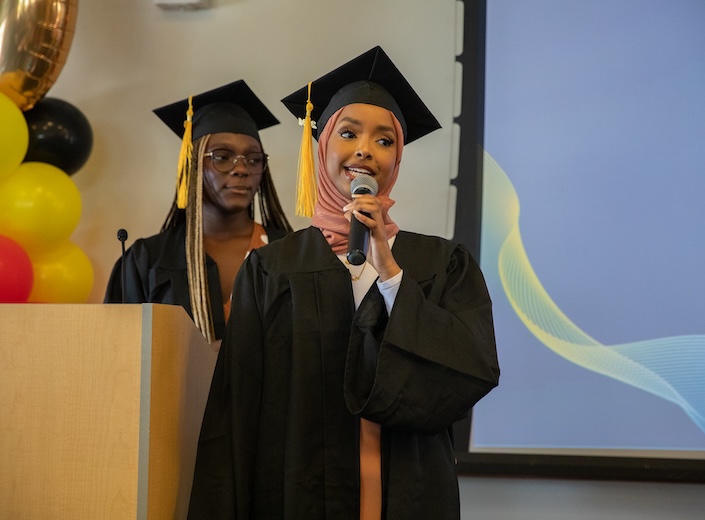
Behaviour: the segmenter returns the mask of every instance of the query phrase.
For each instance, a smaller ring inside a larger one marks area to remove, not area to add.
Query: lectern
[[[157,304],[1,304],[0,309],[0,519],[185,519],[192,479],[198,435],[217,355],[181,307]]]

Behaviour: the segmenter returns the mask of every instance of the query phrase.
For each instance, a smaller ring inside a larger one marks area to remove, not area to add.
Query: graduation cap
[[[223,132],[239,133],[252,136],[259,141],[258,131],[275,125],[279,123],[277,119],[257,97],[244,80],[239,80],[217,88],[170,104],[153,110],[156,115],[178,136],[182,138],[184,134],[184,125],[190,105],[193,111],[192,127],[192,141],[208,134]]]
[[[193,141],[207,134],[226,132],[248,135],[260,141],[258,131],[280,123],[242,79],[234,82],[153,110],[156,115],[178,136],[183,140],[179,160],[177,179],[177,206],[185,209],[192,148]]]
[[[405,133],[403,141],[407,144],[439,128],[440,124],[381,47],[377,46],[312,82],[310,86],[310,100],[313,105],[311,117],[316,122],[318,135],[332,114],[344,106],[354,103],[368,103],[386,108],[393,112],[402,125]],[[306,107],[309,87],[305,86],[281,100],[294,116],[302,118],[306,115]]]
[[[316,121],[316,138],[320,134],[331,115],[344,106],[355,103],[373,104],[390,110],[400,122],[404,132],[404,143],[407,144],[439,128],[440,124],[391,60],[380,46],[376,46],[284,98],[282,102],[295,116],[304,120],[304,134],[302,138],[296,209],[297,215],[312,216],[315,200],[315,179],[313,171],[313,155],[311,141],[313,131],[311,121]]]

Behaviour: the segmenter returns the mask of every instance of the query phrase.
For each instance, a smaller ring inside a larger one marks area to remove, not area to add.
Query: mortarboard
[[[204,135],[221,132],[241,133],[259,139],[258,131],[280,123],[242,79],[223,86],[194,96],[190,97],[193,110],[192,133],[192,141]],[[178,136],[182,139],[184,132],[184,124],[189,106],[189,98],[152,110]]]
[[[439,128],[440,124],[405,78],[380,46],[376,46],[284,98],[282,102],[293,115],[304,120],[304,134],[302,138],[297,191],[296,214],[311,217],[315,203],[315,178],[313,170],[313,154],[311,142],[312,130],[312,120],[316,122],[316,137],[323,129],[330,116],[344,106],[355,103],[365,103],[379,106],[390,110],[400,122],[404,132],[404,143],[407,144]]]
[[[182,140],[177,172],[177,206],[182,209],[186,207],[187,190],[193,141],[207,134],[226,132],[248,135],[260,141],[258,131],[280,123],[242,79],[223,86],[153,110],[156,115]]]
[[[377,46],[312,82],[310,100],[313,105],[311,119],[315,121],[319,133],[331,115],[340,108],[351,103],[367,103],[387,108],[395,114],[405,131],[405,145],[439,128],[440,124],[381,47]],[[297,117],[304,118],[306,111],[308,85],[282,99],[283,104]]]

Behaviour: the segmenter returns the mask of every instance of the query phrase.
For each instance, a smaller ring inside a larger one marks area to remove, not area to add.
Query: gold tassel
[[[312,139],[312,129],[311,114],[313,109],[313,105],[310,100],[311,96],[311,84],[309,81],[308,88],[308,97],[306,105],[306,112],[305,119],[301,123],[304,127],[302,136],[298,166],[296,213],[297,216],[312,217],[317,197]]]
[[[186,208],[188,200],[188,194],[189,178],[191,166],[191,158],[193,146],[192,139],[192,119],[193,115],[192,96],[188,97],[188,107],[184,124],[184,130],[178,164],[177,175],[177,206],[180,210]]]

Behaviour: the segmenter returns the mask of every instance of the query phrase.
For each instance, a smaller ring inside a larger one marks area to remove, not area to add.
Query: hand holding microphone
[[[370,232],[369,228],[362,223],[353,215],[351,215],[350,230],[348,240],[348,249],[346,257],[348,262],[353,265],[362,265],[366,260],[367,251],[369,246]],[[355,177],[350,184],[351,195],[362,194],[369,194],[376,196],[378,189],[378,184],[374,178],[369,175],[362,174]],[[370,215],[363,212],[365,216],[370,217]]]

